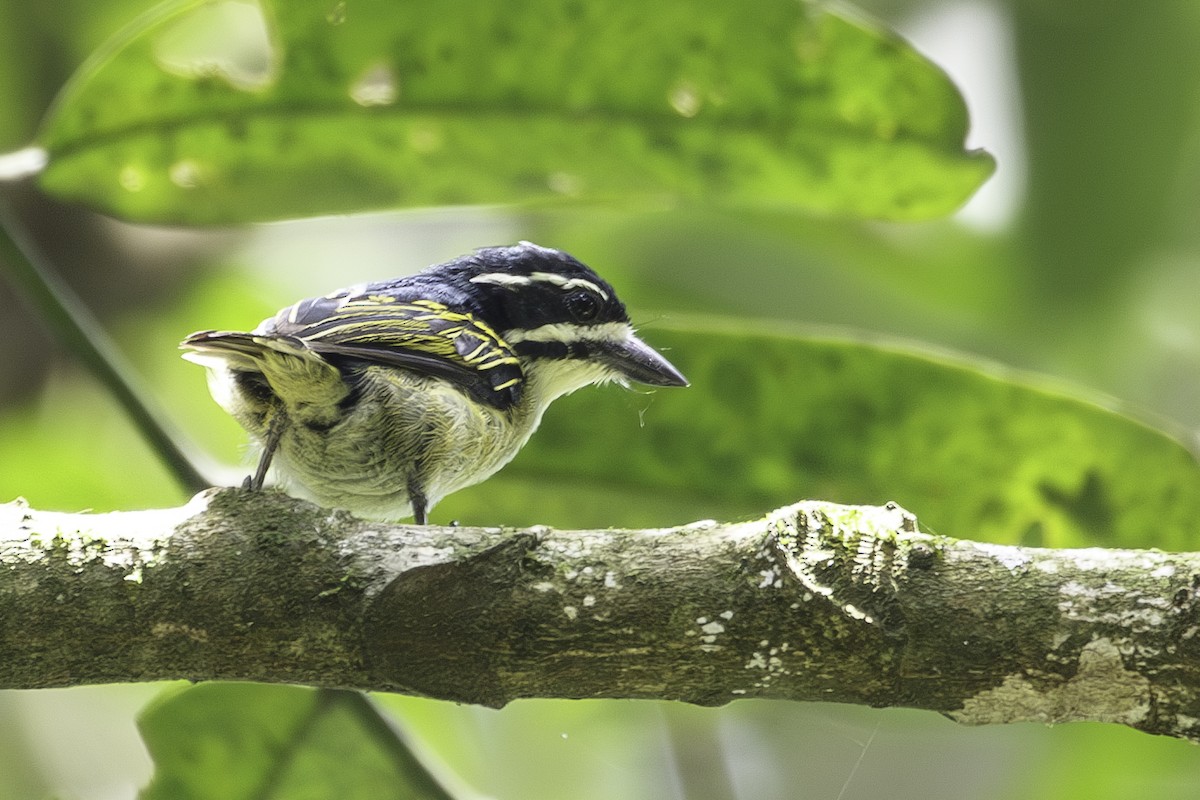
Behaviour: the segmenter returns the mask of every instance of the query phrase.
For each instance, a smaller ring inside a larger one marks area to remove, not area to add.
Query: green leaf
[[[797,0],[625,2],[621,0],[474,0],[393,2],[388,0],[191,1],[160,6],[83,67],[64,91],[39,135],[51,158],[41,184],[48,191],[132,220],[198,224],[229,223],[397,206],[677,197],[731,205],[903,219],[944,215],[959,206],[994,169],[990,155],[962,150],[968,119],[962,99],[945,75],[901,40],[875,27]]]
[[[1200,510],[1200,464],[1178,441],[1104,405],[994,367],[898,347],[840,338],[805,336],[778,326],[753,328],[699,320],[643,330],[646,339],[664,351],[692,382],[690,388],[633,394],[585,389],[556,403],[526,449],[495,479],[446,499],[436,510],[437,517],[483,524],[634,525],[675,524],[703,517],[751,516],[804,498],[875,504],[896,500],[936,532],[965,538],[1055,546],[1105,545],[1193,549]]]
[[[362,696],[354,692],[244,683],[201,683],[159,698],[142,712],[138,725],[156,766],[152,781],[140,795],[143,800],[324,800],[331,797],[341,800],[416,800],[447,797],[414,762]]]

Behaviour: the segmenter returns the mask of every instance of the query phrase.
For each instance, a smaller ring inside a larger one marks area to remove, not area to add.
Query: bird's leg
[[[287,424],[287,416],[277,412],[274,416],[269,426],[264,444],[264,449],[255,472],[253,476],[248,477],[242,487],[254,491],[261,490],[274,454]]]
[[[427,499],[422,488],[416,478],[409,478],[407,490],[415,524],[420,525],[427,525]]]

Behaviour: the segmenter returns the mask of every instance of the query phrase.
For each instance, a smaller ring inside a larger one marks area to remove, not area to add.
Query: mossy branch
[[[274,493],[227,489],[206,492],[181,509],[99,515],[47,513],[14,502],[0,508],[0,689],[173,679],[283,682],[401,692],[498,707],[518,697],[661,698],[715,706],[743,697],[833,701],[937,710],[963,723],[1098,720],[1200,741],[1200,553],[1092,549],[1057,550],[991,545],[920,533],[913,516],[894,505],[864,508],[805,501],[744,524],[701,523],[665,530],[587,530],[414,527],[367,522]]]

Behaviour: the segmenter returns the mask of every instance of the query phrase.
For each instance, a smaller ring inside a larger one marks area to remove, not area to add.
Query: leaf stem
[[[375,704],[362,692],[343,689],[321,688],[320,693],[325,700],[338,702],[356,717],[365,730],[371,734],[374,741],[384,748],[398,770],[406,776],[407,787],[418,792],[413,796],[430,800],[456,800],[437,778],[421,761],[408,745],[403,732],[381,714]]]
[[[165,415],[149,400],[149,394],[137,381],[132,370],[93,315],[74,292],[50,267],[47,260],[23,229],[7,200],[0,196],[0,272],[8,276],[17,288],[23,292],[63,346],[78,359],[114,396],[178,482],[187,491],[195,493],[213,484],[200,471],[181,443],[184,438],[166,420]]]

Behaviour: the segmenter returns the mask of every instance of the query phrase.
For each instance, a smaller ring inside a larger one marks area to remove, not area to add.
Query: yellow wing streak
[[[298,326],[297,320],[299,305],[292,308],[286,320],[299,328],[287,333],[312,342],[316,349],[323,350],[321,342],[330,348],[360,348],[360,355],[370,361],[371,356],[361,348],[377,348],[381,351],[391,350],[401,361],[403,352],[421,354],[468,368],[483,380],[481,385],[464,376],[461,381],[470,390],[505,399],[496,402],[516,402],[524,380],[520,360],[508,344],[493,328],[469,313],[454,310],[440,302],[424,299],[405,301],[383,295],[367,295],[345,300],[321,317]]]

